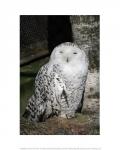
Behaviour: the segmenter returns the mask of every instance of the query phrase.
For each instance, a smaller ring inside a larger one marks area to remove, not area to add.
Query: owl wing
[[[35,96],[36,100],[37,108],[39,108],[39,112],[41,117],[38,118],[46,118],[52,115],[56,114],[56,109],[54,109],[55,107],[56,102],[61,108],[61,100],[68,105],[69,105],[68,103],[67,96],[67,92],[64,80],[63,79],[59,72],[59,68],[57,65],[57,71],[55,71],[56,66],[55,65],[51,66],[50,67],[48,63],[47,65],[43,66],[40,71],[39,71],[35,81]]]
[[[82,96],[81,101],[76,111],[76,112],[81,113],[83,106],[84,99],[85,87],[82,94]]]
[[[65,105],[67,104],[69,107],[69,104],[67,98],[67,92],[64,80],[58,72],[54,71],[54,66],[52,69],[50,67],[50,66],[46,64],[40,69],[36,77],[35,82],[35,91],[32,97],[30,98],[24,114],[23,116],[27,118],[29,117],[31,119],[29,120],[42,121],[45,119],[46,119],[46,115],[48,116],[55,113],[54,112],[53,108],[55,103],[56,100],[58,104],[61,108],[61,100],[64,101]],[[46,106],[48,103],[50,104],[49,109],[51,109],[51,110],[48,115],[47,112],[48,111]],[[50,72],[50,68],[51,70]]]
[[[87,77],[87,75],[86,75],[82,77],[80,85],[79,92],[80,93],[82,94],[81,97],[82,95],[81,99],[80,104],[79,104],[77,109],[76,112],[81,113],[83,107],[84,99],[85,89],[85,85]],[[82,90],[82,93],[81,92]]]

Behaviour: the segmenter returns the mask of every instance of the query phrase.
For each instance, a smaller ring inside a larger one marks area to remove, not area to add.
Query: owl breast
[[[88,65],[83,64],[85,65],[78,64],[71,66],[73,65],[67,65],[69,64],[62,66],[62,74],[69,80],[73,80],[73,82],[75,78],[75,81],[77,76],[77,80],[80,76],[81,77],[87,74],[88,67],[86,66]]]

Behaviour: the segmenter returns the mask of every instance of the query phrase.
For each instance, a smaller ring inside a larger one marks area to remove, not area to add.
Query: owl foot
[[[60,114],[60,117],[63,118],[67,118],[66,114]]]
[[[68,118],[66,119],[74,118],[76,116],[73,114],[61,114],[60,117],[63,118]]]

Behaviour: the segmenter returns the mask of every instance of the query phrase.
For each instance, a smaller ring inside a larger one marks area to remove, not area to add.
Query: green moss
[[[86,115],[82,114],[76,114],[76,116],[75,118],[67,119],[54,117],[46,120],[45,122],[34,123],[24,119],[24,118],[21,119],[20,123],[20,134],[31,135],[95,135],[99,134],[99,126],[95,124],[95,121],[93,121],[91,116]]]
[[[75,119],[81,123],[84,123],[89,121],[90,119],[88,115],[84,115],[79,113],[76,113],[76,118]]]

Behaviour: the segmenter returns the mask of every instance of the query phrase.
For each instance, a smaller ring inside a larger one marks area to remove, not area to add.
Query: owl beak
[[[66,61],[69,62],[69,61],[68,57]]]

